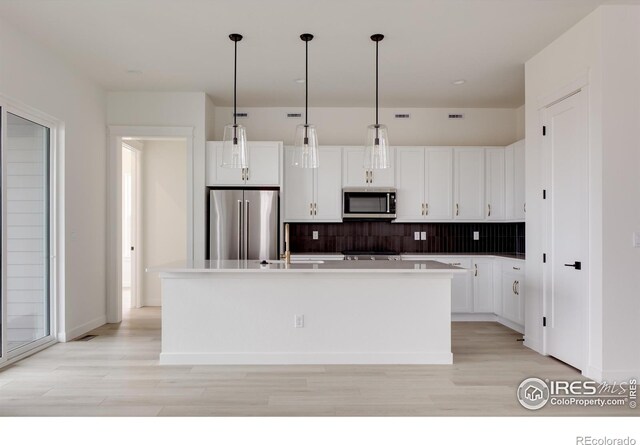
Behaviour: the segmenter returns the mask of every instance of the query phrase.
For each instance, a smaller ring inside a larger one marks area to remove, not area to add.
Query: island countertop
[[[148,268],[146,272],[164,273],[293,273],[404,273],[437,274],[448,273],[452,274],[467,273],[466,269],[431,260],[411,261],[404,260],[390,261],[386,260],[370,261],[294,261],[289,264],[278,261],[270,261],[266,265],[257,260],[211,260],[194,262],[180,262]]]

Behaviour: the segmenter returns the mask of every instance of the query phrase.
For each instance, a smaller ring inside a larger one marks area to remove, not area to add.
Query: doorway
[[[544,271],[545,313],[546,320],[545,335],[546,353],[580,370],[585,370],[588,343],[587,324],[589,261],[588,254],[588,214],[588,113],[586,92],[579,90],[571,95],[544,108],[544,144],[545,182],[547,186],[544,193],[546,228],[547,257]]]
[[[148,306],[161,306],[160,280],[157,273],[146,271],[147,268],[164,264],[185,261],[187,257],[187,153],[185,138],[135,138],[123,137],[121,146],[122,166],[121,231],[121,298],[122,316],[126,317],[130,310]]]
[[[140,232],[141,224],[140,218],[141,214],[140,206],[141,198],[140,176],[142,163],[142,149],[140,142],[127,140],[122,143],[122,268],[122,310],[125,315],[130,309],[141,307],[142,283],[140,276],[142,265],[141,257],[142,247]]]

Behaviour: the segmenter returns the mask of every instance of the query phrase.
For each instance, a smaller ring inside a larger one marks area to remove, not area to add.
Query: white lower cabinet
[[[509,262],[505,261],[502,265],[502,317],[507,320],[520,325],[524,325],[524,272],[520,265],[514,262]]]
[[[494,278],[493,274],[494,260],[491,258],[474,258],[472,271],[473,281],[473,312],[480,313],[492,313],[494,308],[494,294],[493,290],[494,284]]]
[[[524,261],[489,255],[473,257],[465,256],[450,256],[444,257],[427,254],[414,254],[412,255],[402,255],[402,259],[418,261],[427,259],[461,267],[467,269],[469,273],[455,275],[452,281],[451,312],[464,320],[498,321],[522,333],[524,326]]]

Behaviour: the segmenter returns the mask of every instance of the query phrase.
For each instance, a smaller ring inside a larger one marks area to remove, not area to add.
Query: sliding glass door
[[[52,136],[50,126],[37,122],[36,118],[5,108],[2,112],[2,143],[1,147],[2,175],[2,192],[1,196],[2,216],[2,292],[0,297],[2,301],[2,354],[4,358],[18,356],[52,339],[51,260],[51,204],[50,183]]]

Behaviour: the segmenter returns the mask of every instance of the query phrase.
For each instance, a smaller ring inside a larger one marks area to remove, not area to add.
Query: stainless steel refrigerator
[[[209,197],[209,220],[210,228],[209,239],[211,260],[243,259],[254,260],[274,260],[279,258],[278,233],[279,211],[279,192],[270,190],[228,189],[226,190],[211,190]]]

